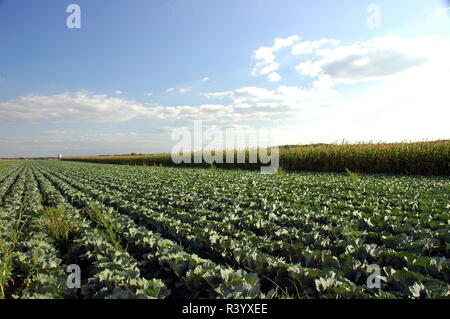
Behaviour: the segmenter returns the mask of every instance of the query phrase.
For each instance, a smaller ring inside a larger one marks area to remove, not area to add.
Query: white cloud
[[[435,37],[421,37],[405,39],[388,35],[387,37],[379,37],[359,43],[337,47],[333,49],[326,49],[318,50],[312,58],[298,64],[295,68],[299,73],[313,78],[326,79],[335,83],[349,83],[384,79],[425,65],[428,66],[432,62],[440,61],[447,64],[443,56],[450,55],[450,41],[447,39],[442,39]]]
[[[192,90],[191,89],[187,87],[182,87],[180,88],[170,88],[166,89],[167,94],[168,93],[172,93],[177,91],[179,93],[183,94],[188,92]]]
[[[120,95],[124,94],[122,93],[124,92],[120,90],[116,90],[115,93],[115,94]]]
[[[313,41],[304,41],[292,47],[291,53],[294,55],[307,54],[312,53],[324,45],[331,44],[335,45],[341,43],[339,42],[341,41],[332,39],[322,38],[321,40]]]
[[[190,91],[191,91],[191,89],[186,87],[181,87],[183,88],[179,88],[178,91],[179,93],[184,94],[182,93],[186,93]]]
[[[276,38],[274,41],[273,50],[276,51],[277,51],[285,47],[287,47],[292,46],[294,42],[298,41],[301,38],[297,35],[293,35],[286,38]]]
[[[330,76],[326,75],[320,75],[319,78],[312,83],[313,88],[320,90],[326,90],[331,89],[334,87],[334,83]]]
[[[69,131],[67,130],[45,130],[41,131],[41,134],[48,135],[65,135],[69,133]]]
[[[153,93],[151,92],[145,92],[144,95],[145,96],[149,97],[153,95]]]
[[[445,7],[443,8],[439,8],[435,10],[436,15],[439,16],[445,16],[447,12],[448,14],[450,11],[450,7]]]
[[[279,69],[280,64],[278,63],[273,62],[273,63],[268,64],[260,68],[259,75],[267,75],[274,72],[275,71]]]
[[[328,87],[321,87],[319,86],[307,88],[303,87],[280,85],[276,90],[269,90],[264,88],[252,87],[244,87],[233,90],[220,92],[209,93],[203,94],[208,98],[214,98],[218,99],[229,98],[236,104],[243,103],[251,103],[263,101],[275,101],[289,104],[293,107],[297,107],[294,104],[313,99],[321,99],[333,96],[336,92]]]
[[[263,46],[254,51],[252,55],[252,59],[257,60],[257,62],[252,71],[252,76],[268,75],[279,69],[280,64],[275,61],[275,53],[281,49],[287,47],[292,46],[294,42],[298,41],[300,39],[298,35],[293,35],[286,38],[276,38],[272,47]]]
[[[274,62],[275,56],[273,53],[274,50],[270,47],[266,47],[264,46],[254,51],[252,58],[256,60],[260,60],[262,61],[258,63],[265,64],[269,64]],[[256,69],[255,72],[256,74]]]
[[[204,82],[209,81],[209,77],[205,77],[201,79],[201,82]]]
[[[281,80],[281,76],[276,72],[273,72],[268,75],[268,80],[271,82],[277,82]]]
[[[273,91],[268,90],[263,88],[253,87],[245,87],[239,88],[234,90],[228,91],[209,93],[203,94],[209,98],[230,98],[236,103],[240,103],[249,101],[252,102],[269,99],[273,100],[277,98]]]
[[[300,73],[307,76],[314,77],[318,76],[321,71],[321,67],[319,64],[315,63],[312,61],[306,61],[301,63],[296,66],[296,70]]]
[[[336,91],[331,89],[328,87],[322,87],[316,86],[310,87],[306,87],[290,86],[282,85],[277,88],[278,99],[296,108],[302,105],[303,102],[315,100],[316,101],[321,101],[328,98],[334,97],[337,93]]]
[[[28,95],[0,103],[0,122],[52,123],[73,122],[116,122],[127,121],[140,115],[148,113],[152,110],[137,102],[115,97],[111,97],[101,94],[96,94],[86,91],[80,91],[73,94],[67,92],[59,94],[47,96],[41,95]]]
[[[228,104],[212,104],[168,106],[143,104],[135,101],[104,95],[95,94],[85,91],[73,93],[65,93],[47,96],[39,95],[28,95],[0,103],[0,123],[111,123],[128,121],[134,119],[197,120],[218,121],[225,122],[256,119],[269,120],[273,119],[272,115],[275,107],[284,107],[277,95],[279,93],[261,88],[249,87],[226,92],[221,92],[206,94],[206,96],[213,98],[231,97],[233,101]],[[258,105],[254,103],[269,100],[277,102],[269,110],[268,105]],[[240,110],[246,102],[250,108],[244,114]],[[284,117],[281,112],[277,118]]]

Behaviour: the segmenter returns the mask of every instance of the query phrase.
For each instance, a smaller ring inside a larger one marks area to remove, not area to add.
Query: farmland
[[[433,175],[446,176],[450,175],[449,164],[450,140],[439,140],[435,141],[392,143],[325,144],[311,145],[301,145],[281,146],[279,150],[279,164],[282,169],[288,171],[344,172],[348,169],[360,173],[382,173],[412,175]],[[190,153],[191,163],[185,163],[175,164],[170,153],[163,154],[150,154],[107,156],[77,157],[69,157],[64,160],[73,161],[112,164],[137,165],[153,165],[199,167],[209,167],[207,162],[195,163],[194,156],[198,153]],[[248,154],[256,149],[217,151],[222,159],[226,158],[226,152],[233,152],[234,158],[238,158],[239,154],[245,159],[243,164],[236,161],[232,162],[214,163],[218,167],[245,169],[260,169],[263,164],[258,157],[257,163],[250,163]]]
[[[7,298],[444,298],[449,296],[450,271],[449,198],[450,190],[447,177],[368,175],[311,172],[264,175],[255,171],[115,165],[54,161],[17,161],[0,170],[0,297]],[[66,267],[73,264],[81,267],[81,289],[68,289]],[[380,266],[381,288],[368,288],[369,264]]]

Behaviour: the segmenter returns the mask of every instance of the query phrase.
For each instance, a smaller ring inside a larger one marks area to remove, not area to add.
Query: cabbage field
[[[3,163],[0,173],[0,298],[387,298],[448,298],[450,278],[450,234],[449,203],[450,191],[448,178],[415,176],[362,175],[339,173],[284,173],[263,176],[256,171],[192,168],[149,167],[54,161],[18,161]],[[69,288],[68,283],[68,265],[78,265],[80,269],[80,288]],[[374,266],[379,268],[379,287],[368,286]]]

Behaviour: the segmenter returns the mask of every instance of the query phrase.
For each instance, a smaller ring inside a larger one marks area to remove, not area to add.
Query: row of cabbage
[[[13,172],[5,185],[4,197],[7,203],[14,202],[15,208],[10,210],[14,216],[1,215],[2,230],[7,234],[10,228],[10,221],[17,220],[18,211],[25,221],[26,227],[20,227],[20,240],[14,243],[14,255],[11,261],[11,277],[2,287],[4,292],[3,297],[12,298],[165,298],[169,296],[191,298],[199,297],[216,298],[264,298],[269,296],[260,292],[257,275],[227,267],[185,252],[181,246],[136,224],[130,219],[77,192],[72,192],[69,186],[65,185],[55,178],[50,178],[33,163]],[[51,216],[65,219],[66,226],[70,226],[69,236],[64,240],[49,237],[49,231],[44,220],[45,210],[42,205],[50,207],[58,207],[58,212],[62,212],[61,216]],[[67,286],[67,275],[65,271],[69,264],[75,264],[81,267],[82,280],[81,289],[72,289]],[[189,270],[179,266],[181,259]],[[120,236],[116,241],[111,231]],[[27,202],[28,196],[33,201]]]
[[[3,209],[1,214],[2,239],[11,252],[7,263],[0,252],[1,261],[12,269],[2,287],[3,297],[18,298],[265,298],[273,297],[316,298],[344,298],[447,297],[449,289],[449,253],[448,184],[444,179],[435,178],[368,176],[357,182],[336,174],[289,174],[285,176],[265,176],[249,172],[193,169],[143,168],[48,161],[44,162],[30,162],[0,171],[0,193]],[[58,217],[68,229],[66,238],[57,238],[48,226],[48,210],[44,207],[58,207],[51,221]],[[80,265],[82,275],[81,289],[70,289],[66,283],[66,267],[72,264]],[[371,289],[367,287],[370,265],[381,267],[381,287]]]
[[[444,297],[448,295],[449,270],[448,257],[448,186],[444,179],[409,177],[364,177],[360,182],[354,182],[341,175],[321,174],[286,175],[282,178],[235,171],[124,167],[52,162],[40,164],[38,169],[77,207],[85,207],[90,201],[94,201],[120,216],[125,216],[136,224],[183,246],[183,254],[169,262],[178,277],[190,276],[194,267],[185,257],[192,254],[230,269],[240,269],[242,279],[247,277],[251,280],[237,289],[245,296],[272,296],[274,289],[283,296],[308,297]],[[382,289],[368,289],[369,265],[377,264],[382,270]],[[176,296],[192,295],[179,278],[162,275]],[[131,244],[129,253],[138,255],[143,251]],[[222,296],[233,296],[226,289],[214,289]],[[144,268],[150,273],[158,273],[159,267]],[[129,237],[123,241],[132,243],[133,239]],[[249,288],[254,280],[254,290]],[[243,287],[251,289],[250,295]],[[203,288],[196,294],[202,296]]]

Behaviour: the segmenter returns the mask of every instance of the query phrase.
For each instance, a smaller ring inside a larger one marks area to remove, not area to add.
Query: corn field
[[[449,176],[449,158],[450,140],[405,143],[373,143],[317,145],[299,146],[288,146],[280,147],[279,154],[280,167],[287,171],[311,171],[334,172],[344,172],[348,170],[359,173],[383,173],[413,175],[434,175]],[[188,166],[198,166],[209,167],[208,163],[189,163],[175,164],[172,160],[170,153],[163,154],[103,156],[93,157],[69,157],[64,160],[73,161],[112,164],[139,165]],[[236,159],[233,163],[215,163],[215,166],[225,168],[258,169],[262,166],[258,157],[258,163],[249,163],[250,150],[241,151],[233,150],[235,160],[239,152],[244,152],[245,163],[237,163]],[[227,151],[222,151],[224,159]],[[194,158],[193,152],[190,158]]]

